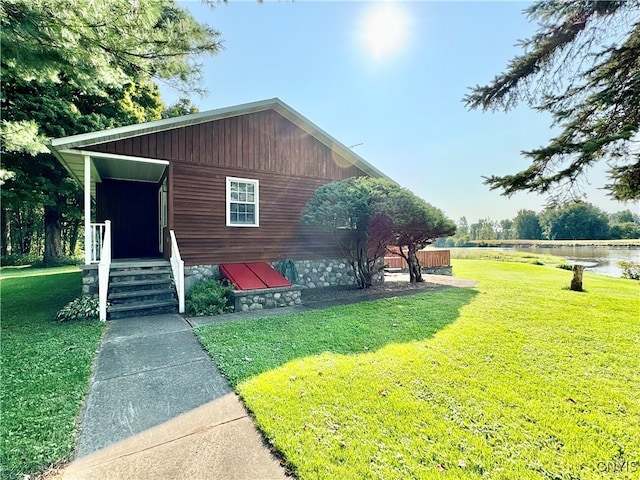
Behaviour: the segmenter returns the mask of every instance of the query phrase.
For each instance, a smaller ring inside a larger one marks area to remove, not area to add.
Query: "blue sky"
[[[482,175],[515,173],[528,165],[518,152],[543,145],[553,134],[548,116],[521,107],[507,113],[485,113],[466,110],[462,100],[469,87],[488,83],[520,49],[515,44],[536,31],[522,13],[527,2],[394,2],[403,20],[395,47],[384,53],[380,45],[371,45],[365,32],[373,10],[387,7],[386,2],[342,1],[253,2],[232,0],[213,9],[199,2],[183,2],[196,18],[221,32],[226,49],[214,57],[202,58],[207,97],[191,97],[201,111],[277,97],[349,147],[372,164],[457,221],[463,215],[471,222],[481,218],[512,218],[521,207],[541,211],[546,198],[525,193],[506,198],[482,184]],[[606,183],[604,168],[593,168],[586,186],[587,200],[610,212],[638,206],[610,201],[600,188]],[[394,10],[382,13],[386,33],[393,32]],[[165,103],[172,103],[180,95],[166,88],[161,88]]]

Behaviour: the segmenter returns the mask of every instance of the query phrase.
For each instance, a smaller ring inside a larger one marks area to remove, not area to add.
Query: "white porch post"
[[[90,156],[86,155],[84,157],[84,213],[85,257],[85,265],[89,265],[91,262],[91,249],[93,244],[91,236],[91,161]]]

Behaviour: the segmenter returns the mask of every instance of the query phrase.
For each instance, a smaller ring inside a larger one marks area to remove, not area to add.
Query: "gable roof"
[[[382,172],[309,120],[277,98],[274,98],[245,104],[160,120],[88,133],[54,139],[49,143],[49,148],[73,176],[82,183],[82,175],[78,170],[79,155],[83,147],[155,133],[242,115],[269,110],[275,111],[315,138],[352,164],[373,177],[389,178]],[[91,157],[109,157],[109,155],[90,152]]]

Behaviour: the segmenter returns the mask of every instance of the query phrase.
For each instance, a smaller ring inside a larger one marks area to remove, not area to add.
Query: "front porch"
[[[78,150],[71,148],[56,150],[57,155],[70,173],[82,185],[84,192],[85,265],[83,275],[83,295],[98,296],[100,304],[100,320],[131,314],[137,315],[170,311],[184,312],[184,269],[174,232],[169,229],[168,180],[168,161]],[[123,281],[126,285],[115,285]]]

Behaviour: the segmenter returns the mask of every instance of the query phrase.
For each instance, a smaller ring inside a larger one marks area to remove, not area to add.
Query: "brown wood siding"
[[[331,149],[276,112],[269,110],[97,145],[83,148],[92,151],[170,160],[169,177],[169,225],[175,231],[182,257],[187,265],[214,264],[225,262],[274,261],[284,258],[303,259],[336,258],[342,256],[331,235],[316,229],[300,225],[300,214],[307,201],[318,187],[326,183],[364,174],[360,169],[350,164]],[[260,180],[259,227],[226,227],[226,179],[227,175]]]
[[[331,149],[276,112],[270,110],[161,132],[85,147],[89,151],[93,151],[213,166],[223,166],[298,176],[307,176],[335,180],[364,174],[360,169],[348,164]]]
[[[180,164],[173,167],[173,223],[182,256],[187,265],[204,264],[215,264],[225,262],[273,261],[285,258],[301,259],[322,258],[335,258],[341,256],[331,236],[317,229],[300,225],[300,216],[306,202],[317,188],[326,182],[325,180],[279,175],[261,172],[249,172],[239,169]],[[259,227],[226,227],[226,176],[238,176],[259,180]]]

